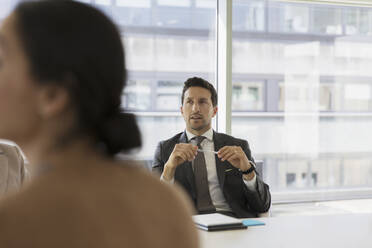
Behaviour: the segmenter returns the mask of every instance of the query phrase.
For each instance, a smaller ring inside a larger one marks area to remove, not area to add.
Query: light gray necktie
[[[208,183],[208,179],[205,159],[203,151],[198,153],[193,162],[194,173],[197,199],[196,203],[197,205],[197,209],[200,213],[213,212],[216,210],[212,202],[210,195]],[[201,136],[197,136],[192,139],[196,140],[198,148],[202,149],[200,143],[207,137]]]

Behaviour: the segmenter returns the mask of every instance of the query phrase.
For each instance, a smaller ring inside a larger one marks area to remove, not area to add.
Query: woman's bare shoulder
[[[134,164],[129,162],[123,166],[122,176],[127,178],[124,183],[131,198],[137,202],[140,202],[147,205],[152,205],[157,208],[164,209],[170,216],[186,214],[188,217],[195,213],[189,198],[182,188],[177,185],[172,185],[168,183],[160,181],[158,177],[156,177],[147,170],[140,168]],[[115,173],[116,175],[120,174]]]
[[[63,234],[68,237],[70,230],[74,232],[81,231],[84,237],[85,231],[92,228],[106,232],[114,239],[118,238],[133,246],[141,247],[141,244],[149,243],[153,247],[198,247],[198,236],[191,218],[192,212],[191,204],[183,191],[177,186],[164,184],[144,170],[138,168],[130,162],[120,163],[107,163],[102,167],[94,165],[85,171],[66,172],[52,173],[36,180],[20,193],[9,198],[0,204],[0,232],[5,231],[9,241],[27,232],[31,239],[36,238],[38,233],[48,233],[54,231],[49,226],[59,222],[57,230],[66,229]],[[97,245],[101,235],[96,233]],[[75,229],[68,228],[72,221]],[[27,225],[21,224],[27,220]],[[93,237],[90,233],[87,237]]]
[[[143,216],[144,211],[145,212],[150,215],[148,220],[153,223],[147,223],[148,227],[153,231],[152,235],[165,237],[170,244],[177,245],[173,247],[198,247],[198,237],[191,217],[194,211],[190,200],[184,191],[178,186],[162,182],[147,171],[131,167],[127,171],[128,178],[131,178],[127,182],[127,186],[132,192],[129,198],[136,203],[138,214]]]

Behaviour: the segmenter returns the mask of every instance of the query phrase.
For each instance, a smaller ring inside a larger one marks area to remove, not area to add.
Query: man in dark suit
[[[256,172],[253,159],[247,141],[235,138],[225,134],[214,132],[211,126],[211,121],[217,112],[217,94],[212,84],[201,78],[194,77],[189,79],[184,84],[181,111],[186,124],[186,130],[165,141],[159,143],[156,151],[152,169],[160,175],[161,180],[171,183],[176,182],[184,188],[192,200],[199,214],[218,212],[241,218],[246,217],[256,217],[269,210],[271,203],[271,197],[268,185],[264,183]]]

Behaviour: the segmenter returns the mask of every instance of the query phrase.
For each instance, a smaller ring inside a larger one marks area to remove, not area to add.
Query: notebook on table
[[[212,213],[214,214],[193,215],[193,220],[197,227],[203,230],[212,231],[225,230],[240,229],[244,229],[248,227],[244,225],[242,221],[236,218],[217,213]]]

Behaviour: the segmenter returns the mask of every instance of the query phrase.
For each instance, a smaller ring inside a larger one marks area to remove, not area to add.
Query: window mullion
[[[231,134],[231,109],[232,103],[231,99],[232,95],[232,0],[218,0],[217,5],[217,53],[217,66],[216,71],[217,77],[217,88],[219,103],[218,102],[217,125],[217,131],[220,132]]]

